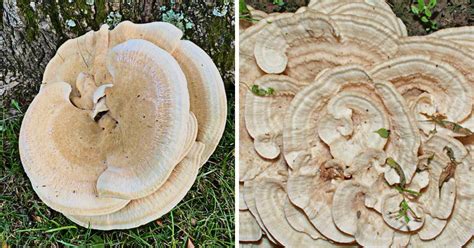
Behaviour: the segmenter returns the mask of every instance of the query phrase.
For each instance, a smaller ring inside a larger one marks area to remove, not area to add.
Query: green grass
[[[1,111],[0,134],[1,138],[0,155],[2,162],[0,169],[0,246],[8,245],[14,247],[20,246],[73,247],[79,246],[96,247],[185,247],[189,239],[197,247],[234,247],[234,137],[234,97],[233,88],[228,93],[229,98],[228,119],[224,135],[216,151],[207,164],[203,166],[194,185],[180,204],[169,213],[156,221],[135,229],[119,231],[100,231],[87,229],[79,226],[68,220],[61,214],[52,210],[42,203],[35,194],[21,165],[18,150],[18,136],[21,122],[26,106],[17,109],[13,106],[3,107]]]

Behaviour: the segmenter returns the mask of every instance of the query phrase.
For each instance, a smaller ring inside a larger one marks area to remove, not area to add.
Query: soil
[[[474,25],[474,0],[438,0],[434,10],[432,20],[438,24],[438,29],[463,26]],[[388,3],[392,8],[394,12],[405,24],[409,35],[425,35],[433,31],[431,30],[427,30],[416,16],[411,12],[410,7],[412,3],[417,1],[409,0],[387,0]],[[282,6],[274,5],[272,0],[247,0],[246,2],[253,7],[268,13],[277,12],[293,12],[300,7],[305,6],[309,3],[309,0],[293,0],[283,1],[286,3]]]

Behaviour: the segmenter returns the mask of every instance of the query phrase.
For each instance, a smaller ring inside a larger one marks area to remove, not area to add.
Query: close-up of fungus
[[[159,218],[173,209],[185,196],[195,181],[201,166],[205,164],[218,145],[226,125],[227,103],[223,81],[217,68],[209,55],[191,41],[182,40],[183,32],[172,24],[161,22],[137,24],[125,20],[110,31],[108,25],[103,25],[99,31],[91,31],[79,37],[66,41],[47,65],[40,90],[27,110],[21,126],[19,141],[19,150],[23,166],[35,192],[44,203],[79,225],[101,230],[128,229],[143,225]]]
[[[472,52],[474,41],[474,27],[445,28],[425,36],[410,35],[404,23],[392,10],[393,6],[381,0],[334,1],[325,0],[313,0],[296,11],[270,14],[248,7],[247,19],[241,19],[240,40],[240,112],[239,205],[240,247],[462,247],[472,245],[474,216],[474,144],[472,138],[474,127],[473,111],[474,59]]]

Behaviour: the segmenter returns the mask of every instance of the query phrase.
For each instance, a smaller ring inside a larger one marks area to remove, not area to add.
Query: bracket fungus
[[[136,24],[126,21],[111,30],[105,24],[97,32],[91,31],[82,36],[65,42],[59,49],[45,70],[40,91],[29,107],[22,124],[19,143],[21,159],[25,170],[38,196],[50,207],[82,226],[105,230],[133,228],[147,223],[167,213],[183,199],[197,177],[199,167],[205,163],[216,148],[224,130],[227,106],[223,82],[217,69],[209,56],[191,41],[181,40],[183,32],[171,24],[159,22],[144,24]]]
[[[300,8],[295,12],[259,16],[259,21],[241,31],[240,90],[240,185],[248,217],[253,217],[260,228],[255,232],[263,237],[256,241],[240,240],[242,245],[272,244],[276,246],[303,247],[360,246],[369,247],[462,247],[473,238],[474,209],[473,113],[474,57],[472,53],[474,41],[474,30],[471,26],[441,30],[424,37],[408,36],[405,26],[384,0],[311,0],[309,6]],[[253,84],[263,91],[255,93],[248,90]],[[263,89],[272,88],[271,94]]]

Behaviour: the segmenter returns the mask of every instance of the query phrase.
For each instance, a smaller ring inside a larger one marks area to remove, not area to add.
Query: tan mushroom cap
[[[344,170],[344,174],[345,178],[350,178],[354,181],[366,187],[372,187],[379,179],[380,175],[384,173],[388,169],[385,165],[386,155],[384,151],[379,149],[368,148],[360,153],[354,157],[353,161],[345,165]]]
[[[330,158],[326,146],[320,139],[318,135],[318,122],[314,121],[321,118],[324,113],[320,112],[326,107],[326,102],[329,100],[346,85],[355,84],[353,85],[364,84],[369,85],[371,80],[366,72],[358,66],[341,66],[321,72],[313,83],[304,88],[295,96],[288,109],[286,117],[287,123],[284,129],[283,140],[285,149],[284,150],[285,159],[291,168],[297,168],[297,161],[304,161],[306,156],[309,161],[306,162],[319,164]],[[380,135],[374,139],[381,139]]]
[[[109,42],[108,29],[108,25],[102,25],[98,32],[91,31],[82,36],[74,39],[70,39],[60,46],[55,55],[50,61],[46,67],[43,77],[42,84],[58,82],[66,82],[72,86],[72,91],[71,96],[76,97],[80,96],[76,85],[76,80],[81,72],[84,72],[91,75],[95,75],[96,71],[95,67],[105,67],[105,57],[104,55],[107,51]],[[95,77],[96,86],[100,85],[100,82]]]
[[[428,149],[435,152],[446,159],[448,159],[443,150],[446,145],[453,150],[456,161],[461,162],[456,168],[454,179],[456,186],[456,196],[453,210],[448,220],[444,229],[435,239],[427,240],[421,240],[420,237],[415,235],[411,237],[410,243],[417,247],[444,247],[448,246],[453,247],[460,247],[467,243],[474,234],[474,230],[472,224],[474,220],[474,182],[472,179],[474,172],[473,161],[462,144],[457,140],[448,136],[442,135],[434,135],[425,143],[423,149]]]
[[[293,15],[292,13],[284,13],[276,15],[271,15],[266,18],[261,20],[257,23],[247,29],[239,35],[239,39],[240,43],[239,48],[239,66],[240,82],[249,85],[253,84],[253,81],[265,73],[261,70],[260,70],[256,62],[254,55],[254,49],[259,32],[268,25],[272,23],[276,19],[282,18]]]
[[[104,154],[98,151],[102,149],[100,145],[106,137],[100,127],[89,117],[88,112],[74,107],[69,100],[69,96],[72,89],[70,85],[64,82],[59,82],[54,84],[43,86],[38,94],[30,105],[25,115],[20,132],[19,144],[22,163],[36,193],[48,206],[59,212],[71,214],[84,214],[97,215],[110,213],[119,210],[127,204],[128,200],[117,199],[97,196],[96,185],[97,179],[107,167]],[[80,132],[71,132],[71,130],[80,130]]]
[[[390,115],[391,127],[391,133],[386,148],[387,157],[391,157],[400,165],[405,176],[406,182],[409,184],[416,170],[416,166],[418,161],[417,152],[421,142],[413,114],[409,110],[404,99],[391,83],[385,82],[376,82],[375,87],[377,92],[381,97],[385,107]],[[385,177],[388,183],[391,184],[400,182],[399,174],[391,167],[385,174]]]
[[[118,122],[116,128],[109,132],[113,149],[107,153],[106,162],[108,169],[103,172],[97,181],[97,189],[100,196],[110,196],[127,199],[137,199],[148,195],[160,187],[166,180],[177,163],[184,149],[187,135],[184,131],[187,127],[189,108],[189,98],[185,76],[174,58],[162,49],[147,41],[141,40],[130,40],[113,48],[108,56],[107,63],[108,69],[113,79],[113,86],[110,90],[110,94],[106,98],[110,116]]]
[[[383,219],[385,223],[394,229],[404,232],[411,232],[416,231],[422,228],[425,220],[425,215],[422,208],[419,204],[413,201],[406,199],[405,200],[408,205],[413,211],[407,211],[407,215],[409,219],[408,223],[403,217],[399,217],[398,214],[400,209],[400,205],[404,198],[401,194],[394,190],[393,189],[393,193],[384,197],[382,207],[382,213]]]
[[[371,76],[376,80],[386,81],[390,81],[404,97],[409,103],[412,102],[414,113],[419,125],[427,135],[434,128],[434,124],[429,122],[421,113],[432,114],[437,111],[446,115],[449,120],[455,122],[461,122],[470,116],[472,108],[473,97],[472,86],[463,74],[455,68],[441,61],[437,61],[425,56],[402,56],[387,61],[374,67],[370,72]],[[428,101],[416,101],[422,94],[424,98],[429,96]],[[440,128],[439,132],[445,132],[449,130]]]
[[[443,39],[457,43],[462,46],[473,51],[474,51],[474,27],[470,26],[467,26],[463,27],[458,27],[442,29],[435,32],[429,35],[430,37],[434,37]]]
[[[331,216],[331,208],[333,199],[333,195],[340,180],[333,180],[329,178],[321,178],[320,169],[315,166],[305,166],[300,168],[294,173],[292,173],[288,179],[287,188],[288,197],[293,204],[302,209],[315,228],[323,235],[327,238],[339,243],[353,243],[355,238],[340,231],[333,222]]]
[[[417,55],[426,56],[436,61],[441,61],[454,67],[462,73],[470,82],[474,82],[474,75],[472,72],[474,69],[474,56],[472,53],[466,52],[462,46],[447,40],[426,36],[415,36],[411,37],[406,37],[399,40],[399,49],[397,56],[418,54]]]
[[[258,33],[254,50],[254,56],[259,67],[266,73],[282,73],[287,66],[289,59],[288,52],[293,47],[297,47],[311,40],[319,40],[337,42],[339,35],[335,29],[335,24],[329,17],[323,14],[308,10],[303,12],[282,18],[275,19],[271,23],[267,25]]]
[[[451,179],[443,184],[442,188],[440,187],[441,182],[439,182],[440,176],[442,172],[448,165],[450,159],[445,159],[433,151],[434,156],[430,162],[429,169],[429,177],[430,182],[427,188],[421,195],[418,200],[423,206],[425,212],[435,218],[440,219],[448,219],[452,212],[453,207],[455,202],[456,190],[456,186],[455,179]],[[427,148],[423,152],[430,152]]]
[[[125,207],[116,212],[109,214],[97,216],[90,216],[66,215],[69,219],[82,226],[101,230],[124,229],[128,229],[143,225],[158,218],[167,213],[177,205],[181,201],[192,186],[198,174],[202,153],[204,149],[204,145],[199,142],[195,142],[187,155],[176,167],[166,182],[156,191],[146,197],[130,201]]]
[[[172,54],[178,62],[185,75],[187,80],[190,99],[191,110],[196,116],[199,127],[197,141],[201,142],[205,144],[205,149],[202,158],[201,164],[205,163],[215,150],[223,134],[226,122],[227,110],[227,103],[225,90],[223,81],[217,68],[210,57],[200,48],[192,42],[183,40]]]
[[[305,233],[311,236],[311,238],[315,239],[324,238],[311,223],[308,218],[305,214],[303,210],[299,208],[292,204],[288,198],[285,201],[284,207],[284,211],[286,219],[292,228],[299,232]]]
[[[334,15],[330,16],[312,10],[278,19],[266,26],[258,35],[257,43],[254,50],[255,57],[260,68],[264,71],[270,73],[283,73],[300,81],[310,82],[322,70],[340,65],[357,64],[368,66],[378,63],[395,54],[397,50],[397,41],[398,37],[393,31],[370,19],[356,16],[342,15]]]
[[[248,207],[245,201],[244,194],[243,195],[244,189],[244,183],[240,182],[239,183],[239,210],[248,210]]]
[[[256,151],[254,147],[252,138],[245,127],[245,104],[239,104],[239,149],[239,181],[243,182],[244,181],[252,180],[263,171],[272,164],[272,161],[266,160],[260,157]],[[241,84],[239,88],[239,93],[240,99],[245,99],[246,94],[252,94],[248,89],[246,85]]]
[[[256,241],[260,240],[262,237],[262,230],[253,216],[250,212],[251,211],[245,211],[240,210],[239,213],[239,241],[248,241],[246,242]]]
[[[388,140],[378,135],[375,131],[381,128],[389,129],[390,125],[389,118],[378,96],[363,86],[355,90],[346,90],[338,93],[328,101],[326,109],[328,114],[322,116],[319,120],[318,127],[318,133],[321,140],[329,146],[333,157],[342,161],[346,164],[350,164],[358,154],[369,149],[383,149]]]
[[[339,4],[339,6],[331,11],[330,14],[338,15],[342,14],[353,15],[368,18],[380,23],[381,24],[394,31],[397,35],[402,36],[407,36],[407,32],[406,27],[402,21],[390,10],[378,7],[373,5],[366,2],[351,2],[347,1],[349,2],[345,4]],[[312,8],[316,10],[318,9]]]
[[[286,219],[284,209],[283,209],[285,201],[288,198],[280,181],[272,179],[267,179],[260,182],[257,192],[255,197],[259,199],[257,202],[257,209],[262,220],[268,230],[276,240],[284,246],[289,247],[330,247],[335,246],[330,243],[321,239],[313,239],[307,234],[294,230],[290,225]]]
[[[286,110],[294,96],[299,90],[301,86],[298,82],[291,78],[283,75],[266,75],[254,81],[254,84],[264,89],[272,88],[276,92],[270,96],[258,96],[249,92],[246,94],[245,101],[245,123],[248,133],[252,136],[255,149],[260,156],[267,159],[274,159],[279,156],[282,143],[282,138],[283,126],[285,122],[285,116]]]
[[[390,6],[384,1],[376,0],[340,0],[336,1],[330,0],[311,0],[307,6],[311,8],[325,13],[330,13],[335,9],[342,5],[344,5],[356,2],[357,3],[363,3],[386,10],[391,12],[392,11]]]
[[[277,246],[269,240],[266,236],[262,236],[262,238],[257,242],[239,242],[239,247],[242,248],[273,248]]]
[[[258,212],[256,203],[255,194],[256,188],[258,185],[258,180],[251,180],[253,181],[248,181],[244,183],[244,188],[242,192],[243,196],[244,194],[244,199],[249,211],[250,211],[256,220],[258,224],[265,234],[268,239],[272,242],[276,244],[278,244],[278,243],[269,232],[265,226]]]
[[[366,208],[365,203],[365,195],[369,192],[369,188],[352,181],[343,181],[338,187],[334,194],[333,202],[331,211],[333,221],[340,230],[355,237],[357,243],[365,247],[387,247],[391,245],[394,233],[394,231],[382,221],[382,217],[380,214],[373,210]]]

